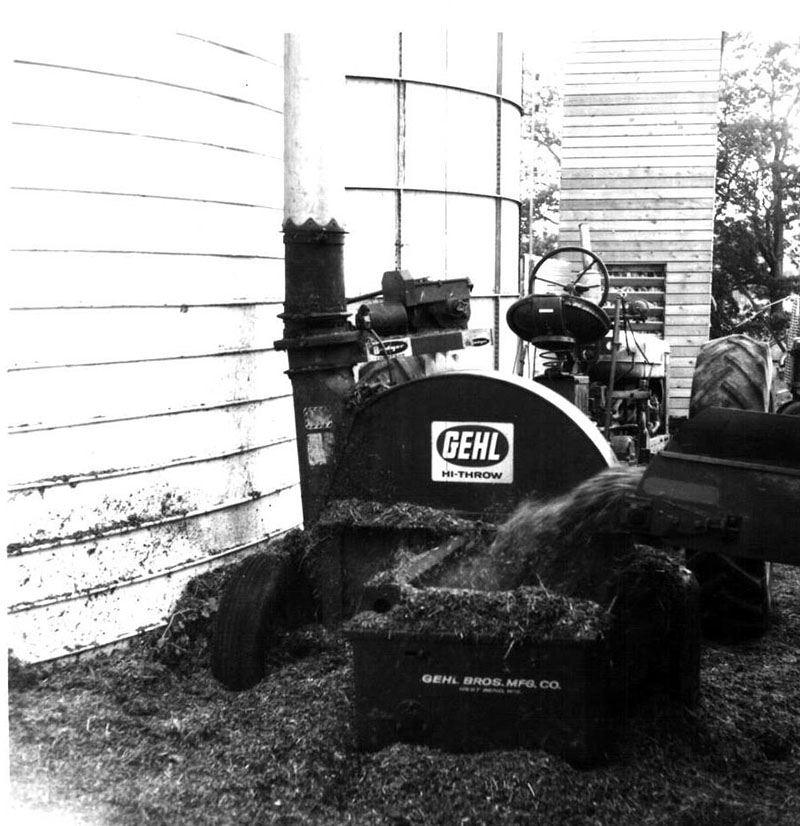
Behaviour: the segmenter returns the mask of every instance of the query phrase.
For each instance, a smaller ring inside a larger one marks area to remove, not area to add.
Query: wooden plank
[[[111,468],[116,476],[137,472],[142,469],[167,467],[172,463],[232,454],[283,439],[295,439],[294,412],[291,396],[239,404],[182,411],[156,416],[97,422],[81,426],[57,425],[45,430],[26,428],[13,431],[7,438],[7,482],[14,487],[31,485],[47,479],[56,487],[59,480],[68,487],[68,479],[109,474]],[[92,489],[101,488],[105,492],[114,485],[109,481],[107,485],[91,485]],[[131,494],[120,499],[134,501]],[[220,488],[219,479],[213,488]],[[81,483],[81,491],[88,485]]]
[[[196,407],[220,405],[227,402],[263,397],[265,387],[272,397],[291,394],[291,385],[284,373],[287,367],[286,354],[270,350],[214,356],[42,370],[9,371],[6,380],[6,401],[7,421],[13,426],[41,426],[88,422],[98,418],[137,417]]]
[[[12,190],[8,199],[14,222],[9,233],[12,249],[84,250],[253,255],[283,258],[283,245],[281,233],[282,210],[203,202],[110,194]]]
[[[648,215],[660,212],[684,212],[688,214],[703,210],[706,214],[714,207],[714,199],[710,197],[646,197],[653,192],[644,190],[638,194],[643,197],[614,197],[621,191],[605,192],[606,197],[602,198],[582,197],[585,193],[575,190],[570,190],[568,195],[561,195],[561,214],[563,214],[565,205],[572,211],[578,213],[588,211],[608,211],[611,215],[615,212],[628,212],[635,211],[639,214]],[[684,193],[677,191],[676,195]]]
[[[592,236],[596,233],[612,233],[616,236],[629,237],[635,237],[627,234],[638,231],[645,231],[659,233],[654,237],[667,237],[663,234],[683,231],[700,232],[710,238],[712,234],[711,220],[696,217],[699,211],[695,211],[695,218],[691,219],[686,218],[682,219],[651,217],[644,220],[639,220],[634,218],[620,219],[609,217],[601,219],[598,215],[599,211],[576,212],[577,217],[565,217],[559,224],[568,230],[572,227],[577,229],[580,224],[587,223],[591,225]]]
[[[562,169],[583,169],[590,163],[593,168],[598,171],[605,169],[628,169],[632,167],[640,169],[648,169],[652,167],[669,168],[685,168],[688,164],[692,167],[705,164],[708,170],[708,165],[714,158],[714,154],[697,154],[689,156],[670,156],[654,155],[650,149],[648,154],[639,157],[637,153],[627,153],[618,157],[590,157],[585,156],[575,157],[566,156],[562,158]]]
[[[686,96],[693,94],[715,92],[718,88],[718,74],[710,73],[695,73],[709,76],[695,79],[686,79],[658,82],[637,78],[634,74],[626,81],[621,80],[614,82],[599,83],[594,84],[587,82],[564,83],[564,96],[579,96],[599,94],[617,95],[626,94],[632,95],[663,94]]]
[[[693,261],[707,261],[710,268],[712,253],[710,242],[684,241],[679,244],[673,241],[660,241],[604,241],[596,245],[596,252],[602,257],[612,261],[618,260],[650,262]],[[560,245],[578,245],[579,237],[576,232],[559,234]]]
[[[581,78],[587,75],[603,77],[623,77],[628,74],[634,73],[645,78],[653,74],[661,74],[679,79],[685,75],[699,75],[706,76],[709,72],[719,72],[720,55],[681,55],[673,53],[672,57],[661,55],[659,60],[653,60],[649,54],[642,55],[639,59],[630,59],[622,61],[597,61],[589,59],[581,59],[582,55],[574,55],[564,67],[564,78]]]
[[[674,227],[663,227],[658,224],[651,224],[647,230],[648,222],[631,222],[626,223],[633,225],[641,224],[643,228],[635,230],[622,227],[618,229],[610,228],[600,225],[594,225],[591,232],[593,241],[602,242],[606,241],[625,242],[629,240],[633,242],[643,241],[664,242],[671,243],[675,246],[683,246],[683,242],[694,242],[711,244],[712,239],[710,229],[686,230],[674,228],[681,225],[681,222],[671,222]],[[567,222],[564,231],[570,232],[570,226]]]
[[[688,228],[694,228],[699,225],[712,229],[713,217],[712,213],[713,205],[695,206],[688,208],[673,208],[671,202],[663,201],[658,206],[648,209],[643,206],[639,209],[622,207],[616,200],[609,199],[604,206],[591,208],[570,199],[561,199],[560,220],[566,223],[571,221],[595,223],[610,222],[620,230],[631,228],[636,224],[657,221],[660,226],[677,226],[679,222]]]
[[[694,370],[696,359],[696,353],[690,356],[686,355],[678,356],[673,355],[671,348],[670,363],[670,367],[682,369],[684,368]],[[675,348],[681,350],[681,352],[685,352],[688,348],[682,347],[684,348]]]
[[[567,179],[563,181],[562,189],[568,190],[568,194],[562,194],[562,200],[580,206],[586,201],[590,207],[598,206],[607,209],[609,202],[621,204],[620,208],[657,208],[663,205],[673,208],[690,208],[698,202],[705,207],[714,204],[713,187],[670,186],[662,179],[644,179],[656,182],[654,184],[630,187],[635,181],[627,180],[610,192],[608,187],[598,188],[597,179]],[[679,179],[686,184],[692,179]]]
[[[689,134],[674,133],[670,134],[650,135],[621,134],[615,135],[600,135],[596,133],[591,135],[574,135],[565,131],[562,141],[562,152],[573,154],[585,154],[586,150],[603,148],[613,152],[620,149],[628,149],[642,155],[641,149],[662,148],[669,154],[677,154],[676,149],[684,149],[694,155],[693,149],[716,145],[716,131],[708,131],[704,134],[695,133]]]
[[[195,548],[203,546],[214,549],[182,566],[151,574],[145,573],[129,583],[117,581],[108,589],[89,594],[79,593],[72,597],[28,608],[23,604],[13,605],[7,623],[9,643],[21,661],[40,661],[118,641],[164,623],[187,580],[254,542],[289,528],[301,518],[297,488],[291,488],[279,495],[244,504],[212,519],[195,520],[184,528],[186,539]],[[253,537],[238,545],[224,547],[218,541],[218,537],[235,540],[239,536]],[[181,531],[173,530],[179,542]]]
[[[660,130],[679,129],[687,132],[694,129],[703,130],[717,127],[718,117],[714,112],[702,112],[682,109],[676,112],[663,112],[653,111],[651,105],[633,108],[626,105],[614,108],[609,106],[581,107],[570,106],[565,108],[563,112],[562,128],[564,133],[581,132],[590,128],[601,129],[608,134],[625,134],[625,130],[633,130],[631,134],[659,134]],[[591,112],[583,112],[583,108],[590,108]],[[612,133],[604,130],[618,130]]]
[[[651,138],[639,137],[628,138],[623,136],[604,138],[578,138],[574,140],[566,140],[562,148],[562,156],[594,158],[606,156],[610,157],[625,156],[636,157],[656,154],[660,156],[685,155],[714,155],[715,141],[709,136],[689,135],[677,136],[660,136]]]
[[[646,62],[658,65],[662,63],[677,65],[688,59],[692,61],[700,61],[719,67],[720,61],[720,45],[718,41],[714,47],[704,48],[693,48],[688,51],[681,48],[661,48],[657,50],[649,49],[643,52],[614,50],[601,52],[584,50],[580,43],[571,54],[568,66],[579,66],[612,65],[617,64],[621,66]]]
[[[666,307],[665,321],[666,327],[668,332],[678,327],[696,325],[700,325],[709,323],[710,313],[710,304],[703,308],[696,306],[687,307],[684,312],[675,312],[675,305]],[[706,309],[698,314],[697,309]],[[690,312],[694,309],[694,313]]]
[[[696,162],[688,159],[704,157],[710,159],[716,157],[716,150],[714,144],[692,142],[686,143],[682,142],[676,145],[659,144],[639,145],[615,139],[615,145],[575,146],[564,146],[562,154],[562,163],[567,159],[573,168],[578,165],[575,161],[579,159],[592,159],[592,166],[607,160],[611,165],[621,165],[615,160],[620,159],[634,166],[648,165],[647,161],[639,160],[647,157],[658,158],[658,166],[687,166]],[[685,162],[677,164],[676,159]]]
[[[664,276],[649,276],[627,275],[620,274],[616,269],[617,265],[613,264],[614,269],[610,271],[609,281],[613,287],[632,287],[640,290],[649,289],[663,291],[665,280]]]
[[[10,252],[6,258],[9,276],[6,280],[5,290],[8,304],[11,309],[24,307],[193,306],[239,302],[279,303],[284,299],[284,262],[278,259],[193,255],[178,256],[159,254],[85,252],[40,252]]]
[[[9,366],[16,369],[51,365],[100,364],[137,360],[202,356],[226,352],[272,348],[275,340],[282,338],[283,322],[278,317],[281,305],[268,304],[221,307],[116,308],[112,309],[26,310],[9,313],[7,323],[16,346]],[[98,342],[102,342],[102,349],[98,350]]]
[[[607,187],[611,181],[629,178],[637,179],[635,185],[645,187],[649,184],[640,179],[653,179],[655,186],[666,187],[681,187],[681,179],[686,179],[685,186],[694,187],[714,187],[714,176],[710,174],[706,158],[701,165],[672,168],[666,168],[661,164],[623,168],[613,173],[609,173],[592,165],[581,168],[562,170],[562,181],[569,182],[578,179],[589,180],[604,179],[602,185]],[[630,187],[632,182],[622,182],[619,186]],[[669,179],[669,182],[658,180],[664,178]]]
[[[668,292],[665,294],[664,303],[669,313],[671,307],[683,308],[682,311],[690,312],[697,309],[698,306],[705,307],[710,306],[710,292],[708,288],[708,283],[701,286],[705,292],[690,293],[682,288],[678,294],[672,294]]]
[[[669,265],[667,269],[667,275],[669,279],[673,274],[678,277],[682,277],[689,273],[704,273],[709,275],[710,271],[706,265],[692,262],[676,263],[678,262]]]
[[[677,367],[671,363],[669,373],[671,378],[678,379],[692,378],[694,373],[694,367]]]
[[[614,90],[603,92],[596,89],[579,92],[574,89],[564,88],[564,108],[576,114],[588,114],[590,113],[577,111],[576,107],[590,107],[599,109],[598,114],[610,113],[607,106],[633,107],[637,111],[672,111],[677,112],[716,111],[719,101],[719,92],[717,88],[702,91],[683,89],[672,91],[666,89],[650,91],[634,91]]]
[[[614,190],[610,192],[606,190],[569,190],[567,194],[562,195],[562,211],[565,204],[570,211],[585,211],[606,210],[612,213],[618,211],[654,212],[669,211],[685,211],[690,213],[713,210],[714,204],[714,197],[686,196],[686,190],[675,189],[671,190]],[[590,197],[602,193],[603,197]],[[627,193],[635,193],[635,197],[630,197]],[[669,191],[672,195],[664,195]]]
[[[683,290],[685,283],[704,284],[710,284],[712,275],[710,266],[705,266],[698,272],[686,271],[685,265],[681,265],[680,269],[676,268],[674,271],[670,268],[667,275],[667,285],[680,285]]]
[[[562,129],[562,145],[567,143],[576,145],[580,139],[597,138],[603,138],[607,140],[613,137],[634,140],[640,146],[645,139],[651,140],[660,137],[675,140],[680,136],[716,136],[717,126],[715,122],[701,123],[678,124],[672,123],[650,124],[642,124],[634,117],[635,123],[607,125],[588,123],[590,124],[579,125],[566,122]]]
[[[704,341],[708,338],[709,326],[707,322],[706,324],[688,325],[667,325],[666,333],[669,338],[678,341],[684,341],[687,343],[692,343],[698,341]]]
[[[596,240],[596,252],[613,260],[617,259],[666,262],[678,260],[698,261],[702,260],[710,263],[712,253],[710,241],[649,239],[645,240],[607,239],[595,239],[593,233],[593,242]],[[577,233],[560,233],[561,245],[577,245],[579,238]]]
[[[680,295],[685,303],[706,304],[710,304],[711,288],[711,275],[703,276],[699,273],[696,279],[686,280],[682,282],[668,285],[667,290],[667,296],[665,300],[665,304],[669,304],[673,299],[669,296]]]
[[[677,91],[694,88],[699,84],[704,84],[710,88],[710,84],[717,84],[719,76],[718,68],[701,67],[694,69],[663,71],[651,68],[635,70],[607,71],[605,66],[595,68],[590,72],[577,73],[572,71],[572,66],[568,63],[564,73],[564,86],[565,94],[574,93],[575,88],[586,88],[590,91],[595,85],[599,89],[608,87],[642,85],[642,92],[652,90],[659,91],[659,87],[673,88]]]
[[[698,96],[676,101],[674,95],[655,96],[657,101],[633,103],[626,101],[616,102],[611,99],[618,96],[603,95],[571,96],[565,99],[563,111],[563,121],[565,125],[575,122],[582,123],[585,119],[602,118],[601,122],[610,124],[632,122],[640,124],[681,123],[710,123],[718,120],[718,96],[709,95],[710,101],[697,100]]]
[[[676,377],[671,383],[672,389],[677,391],[681,389],[690,390],[692,385],[692,377]]]
[[[296,444],[285,439],[259,449],[216,456],[201,456],[194,461],[141,472],[46,488],[12,492],[13,518],[9,523],[8,539],[14,554],[21,553],[29,559],[24,566],[29,570],[42,568],[68,558],[78,549],[88,565],[92,564],[90,549],[110,548],[107,559],[137,558],[141,550],[141,536],[137,530],[144,526],[156,531],[169,530],[182,517],[193,519],[247,499],[270,495],[298,481]],[[39,571],[40,578],[72,577],[77,568],[71,567],[59,572]],[[95,585],[109,580],[103,574],[93,574]],[[172,551],[164,549],[173,558]]]
[[[601,38],[581,40],[576,46],[575,53],[598,53],[609,52],[613,54],[635,53],[640,52],[678,51],[682,53],[695,50],[708,50],[715,49],[719,52],[721,45],[721,31],[713,36],[682,38]]]
[[[689,359],[695,359],[703,342],[688,344],[682,344],[678,342],[673,342],[671,345],[671,360],[684,358]]]

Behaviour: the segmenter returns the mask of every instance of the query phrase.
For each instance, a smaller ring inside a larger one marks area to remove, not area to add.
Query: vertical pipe
[[[606,404],[604,426],[604,435],[606,439],[610,439],[610,433],[613,408],[613,399],[612,397],[614,385],[616,378],[616,370],[618,358],[620,321],[621,299],[619,295],[615,295],[614,300],[614,311],[613,332],[610,371],[606,399]]]
[[[494,323],[494,369],[499,371],[500,363],[501,328],[500,321],[502,285],[502,204],[501,197],[502,187],[502,103],[501,96],[503,92],[503,34],[498,32],[496,44],[496,92],[498,96],[496,104],[496,141],[495,220],[495,244]]]
[[[286,34],[284,56],[284,218],[285,270],[284,337],[275,347],[287,350],[293,392],[303,514],[306,526],[316,519],[328,496],[336,459],[349,422],[346,404],[354,383],[353,366],[358,360],[357,335],[349,326],[344,287],[342,205],[345,192],[339,177],[342,168],[339,133],[344,91],[344,73],[336,63],[330,39],[319,35]]]

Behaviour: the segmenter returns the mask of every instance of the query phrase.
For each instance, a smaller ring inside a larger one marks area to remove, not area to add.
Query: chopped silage
[[[585,640],[601,638],[611,625],[608,612],[593,602],[565,598],[536,587],[521,587],[510,591],[483,591],[444,588],[402,589],[400,601],[386,613],[362,612],[347,624],[349,629],[425,635],[448,635],[462,640],[479,642],[524,643],[554,640]]]
[[[352,693],[350,655],[342,636],[316,626],[294,633],[279,646],[268,678],[253,690],[238,694],[226,692],[196,660],[177,672],[152,659],[149,647],[27,670],[28,685],[10,689],[11,822],[37,823],[36,812],[91,826],[282,824],[363,824],[367,826],[439,826],[489,824],[500,826],[796,826],[800,813],[800,569],[777,566],[774,581],[778,611],[774,628],[765,639],[734,648],[709,643],[704,650],[701,706],[692,713],[656,697],[623,725],[616,757],[609,765],[581,771],[542,751],[500,751],[456,755],[399,743],[376,753],[358,753],[353,747],[350,707]]]
[[[12,813],[19,822],[32,822],[31,811],[68,813],[93,826],[152,823],[194,826],[241,824],[442,824],[614,824],[629,826],[793,826],[800,821],[800,748],[800,570],[779,566],[774,579],[779,613],[774,630],[765,639],[734,649],[710,644],[704,649],[701,705],[695,712],[680,708],[664,697],[655,697],[626,722],[619,736],[619,753],[609,766],[578,772],[560,759],[536,750],[451,754],[401,743],[370,755],[356,752],[351,728],[352,684],[350,651],[340,634],[316,626],[287,634],[272,653],[269,677],[252,691],[231,695],[212,680],[199,650],[187,646],[178,670],[153,655],[152,645],[81,661],[16,671],[10,699]],[[590,546],[588,552],[613,579],[649,585],[654,568],[675,569],[670,554],[632,547]],[[548,561],[558,558],[558,542],[533,546],[547,585]],[[525,543],[502,545],[510,566],[524,562],[514,552]],[[552,524],[570,527],[552,507]],[[581,590],[587,580],[579,570],[573,580]],[[591,587],[610,578],[593,577]]]

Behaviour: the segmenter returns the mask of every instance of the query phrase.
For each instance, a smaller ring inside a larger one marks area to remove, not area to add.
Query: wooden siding
[[[290,384],[284,375],[285,355],[274,352],[283,295],[282,202],[282,34],[261,32],[256,40],[241,25],[239,34],[129,32],[72,33],[48,39],[41,31],[21,32],[14,47],[9,214],[8,340],[12,345],[6,391],[10,429],[7,441],[9,645],[22,660],[41,660],[121,640],[164,621],[184,583],[193,576],[297,524],[301,521]]]
[[[579,244],[579,224],[589,224],[593,248],[608,262],[619,265],[664,264],[666,269],[666,294],[664,298],[664,334],[671,347],[670,410],[676,416],[687,415],[693,362],[709,331],[720,40],[719,36],[678,39],[593,39],[576,44],[565,68],[560,244]]]

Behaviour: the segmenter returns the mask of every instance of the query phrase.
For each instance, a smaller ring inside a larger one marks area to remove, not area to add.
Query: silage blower
[[[459,581],[441,574],[490,552],[489,536],[525,501],[565,496],[603,471],[635,458],[650,458],[636,489],[625,495],[604,526],[612,549],[641,542],[685,548],[701,586],[700,611],[707,628],[763,631],[769,562],[800,564],[800,417],[767,414],[770,390],[761,386],[761,409],[737,410],[729,379],[731,358],[748,375],[770,370],[764,347],[741,336],[709,343],[698,359],[692,414],[663,449],[653,449],[656,437],[666,442],[666,373],[662,350],[631,341],[623,346],[622,301],[616,302],[612,319],[602,307],[608,292],[608,272],[596,253],[570,247],[547,258],[568,261],[555,290],[523,297],[508,310],[510,329],[546,354],[546,370],[534,379],[488,371],[456,371],[442,354],[489,343],[489,331],[468,329],[470,282],[414,279],[405,271],[385,273],[381,290],[359,302],[353,321],[333,328],[315,336],[291,335],[276,345],[290,351],[290,371],[305,381],[311,395],[296,402],[301,473],[317,474],[325,485],[304,498],[306,525],[294,538],[247,558],[229,581],[221,600],[213,643],[213,673],[234,691],[251,687],[265,675],[265,652],[276,629],[315,620],[336,623],[366,612],[388,614],[405,591]],[[609,692],[591,683],[592,672],[607,674],[611,694],[625,693],[616,676],[660,645],[670,651],[662,686],[690,702],[696,698],[697,644],[696,607],[689,579],[674,571],[669,581],[681,583],[678,612],[664,626],[648,625],[646,605],[636,607],[639,626],[631,633],[621,612],[611,649],[601,633],[583,650],[551,633],[510,659],[508,642],[489,653],[464,645],[454,628],[444,649],[397,630],[358,638],[359,744],[370,749],[397,738],[461,748],[536,745],[582,760],[591,758],[604,741],[584,734],[603,730]],[[479,738],[444,736],[437,720],[460,726],[489,710],[513,722],[482,729]],[[381,662],[382,677],[363,664],[391,640],[410,640]],[[400,590],[380,588],[381,576],[404,571]],[[347,383],[348,361],[360,365],[358,381]],[[328,346],[336,355],[326,363]]]

